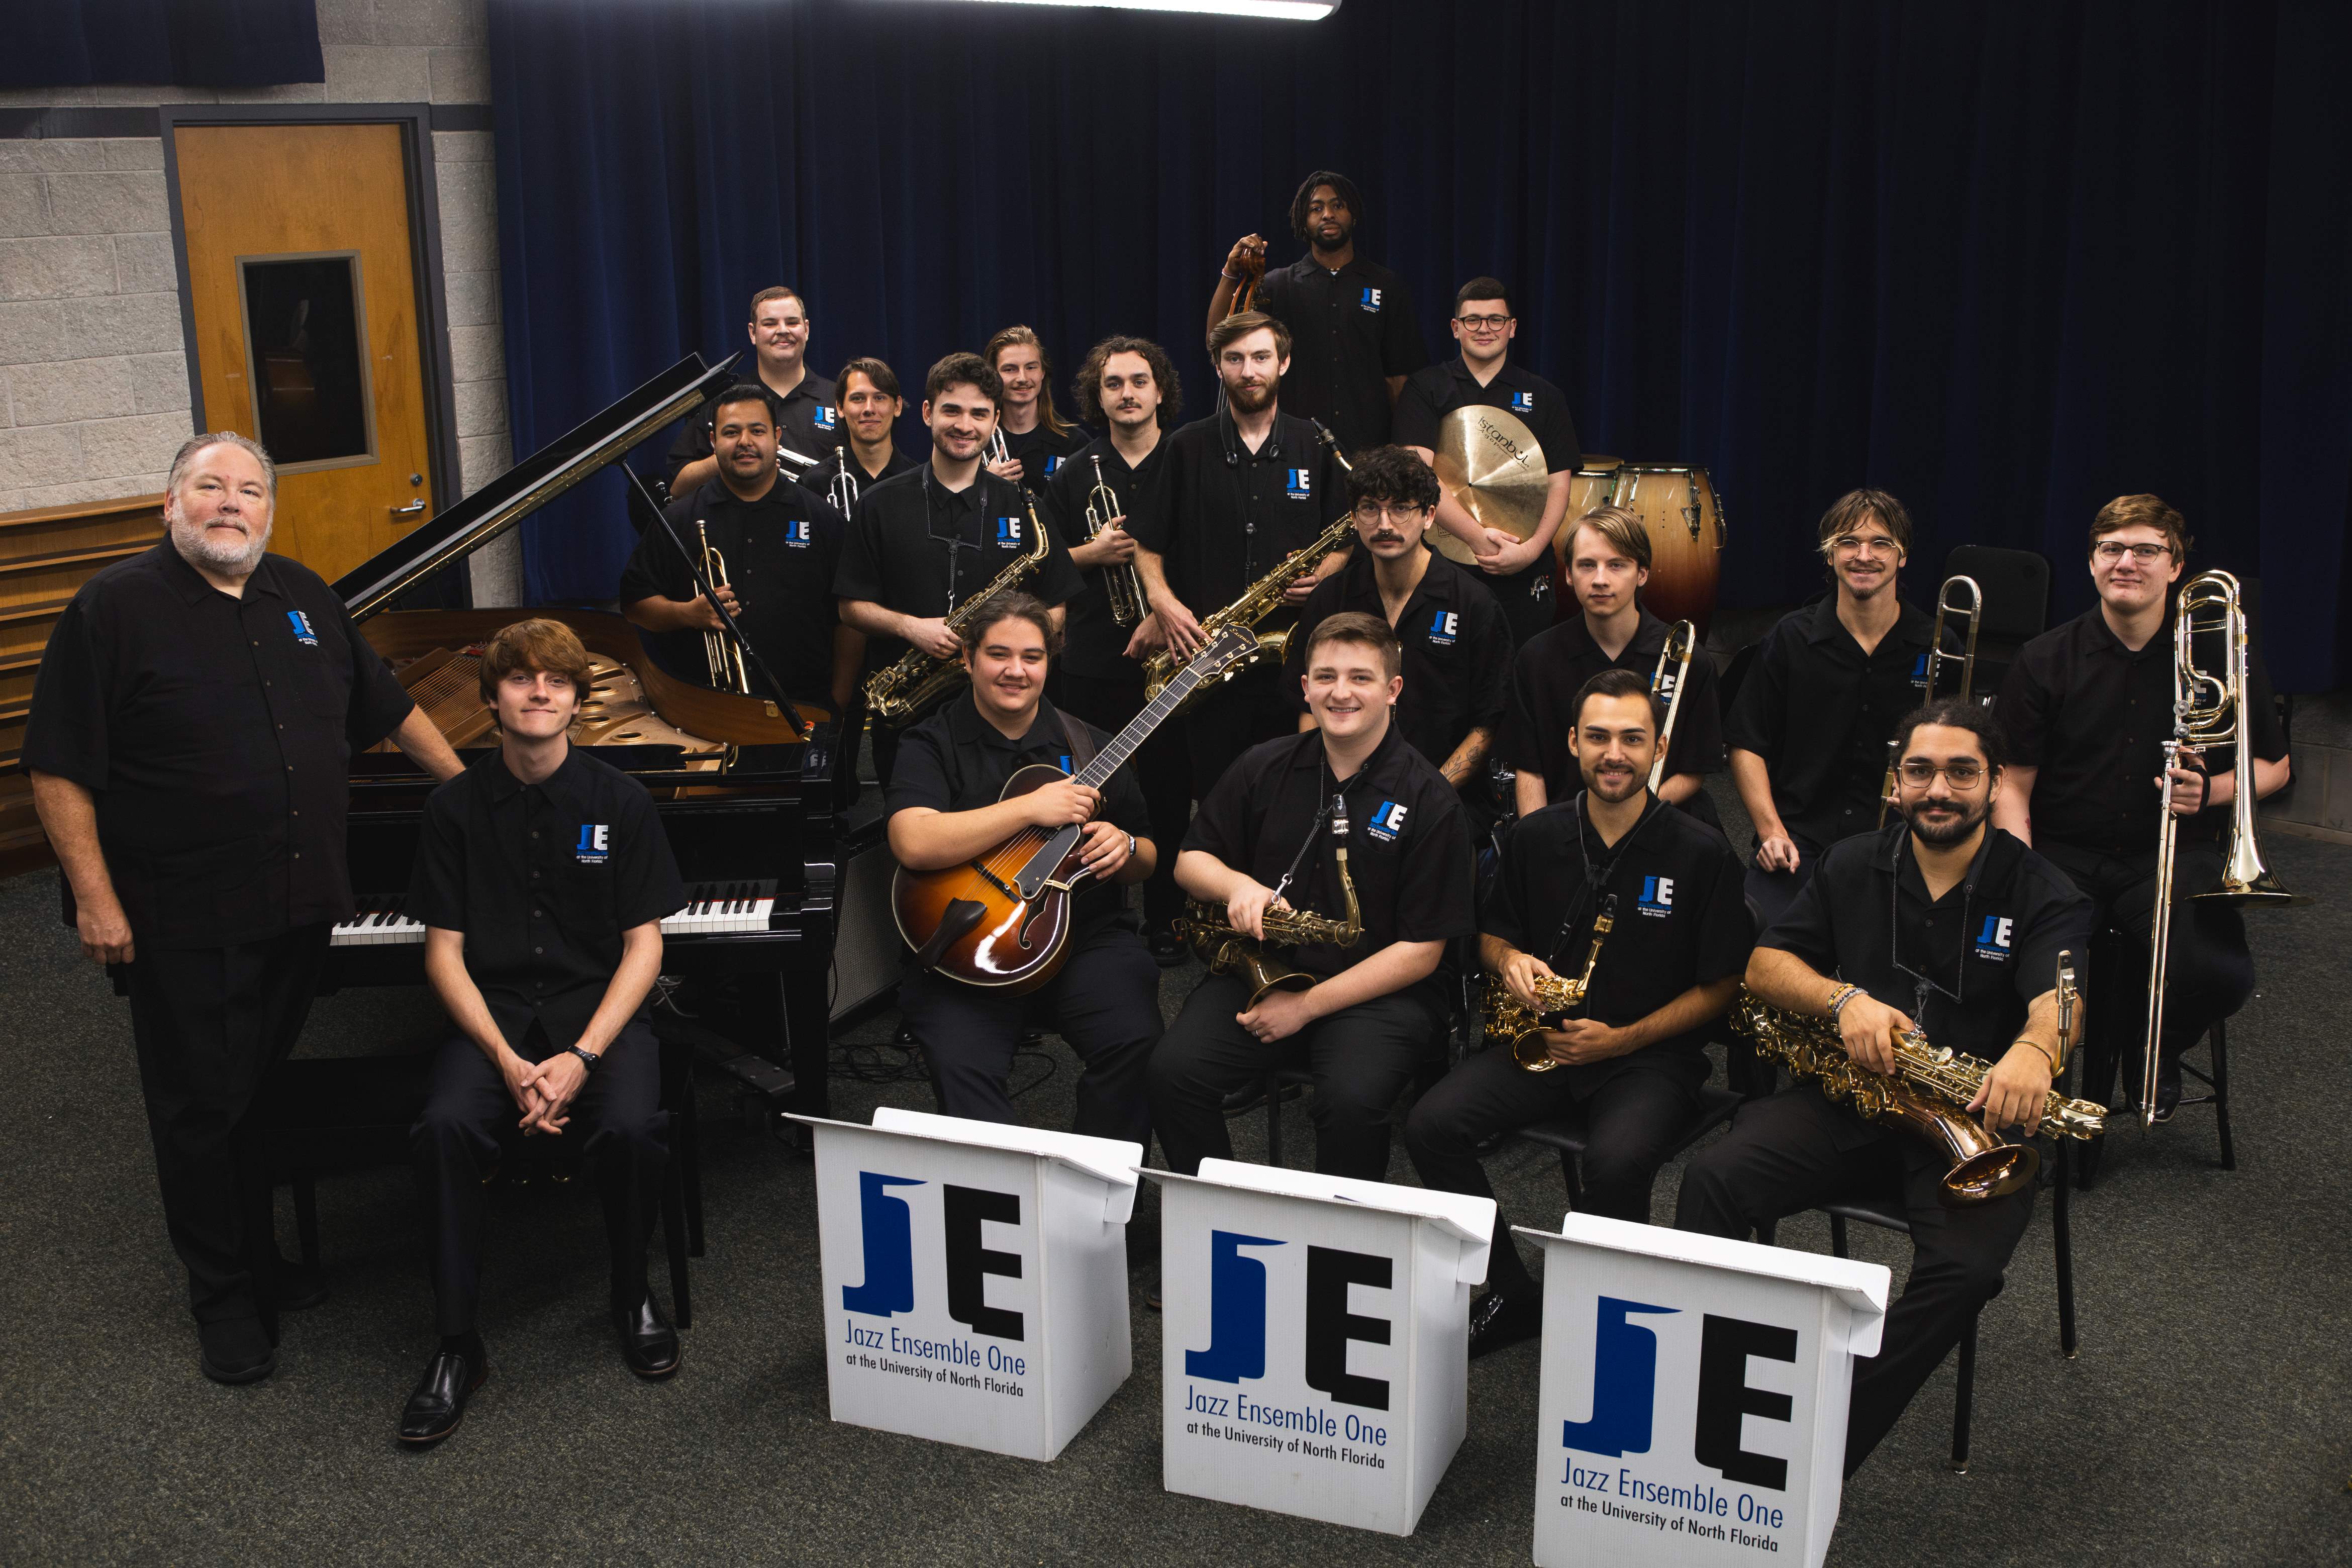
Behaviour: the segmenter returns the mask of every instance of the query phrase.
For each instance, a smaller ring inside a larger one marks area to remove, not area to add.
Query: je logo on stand
[[[583,823],[581,826],[575,851],[578,863],[591,865],[604,864],[607,859],[609,852],[609,825]]]
[[[1389,1410],[1389,1382],[1347,1372],[1348,1346],[1350,1342],[1386,1345],[1392,1342],[1391,1321],[1348,1310],[1349,1286],[1391,1289],[1394,1265],[1391,1258],[1308,1245],[1304,1307],[1304,1382],[1338,1403],[1372,1410]],[[1244,1255],[1241,1248],[1286,1247],[1286,1241],[1213,1229],[1210,1234],[1210,1346],[1184,1352],[1184,1374],[1205,1381],[1234,1384],[1265,1377],[1268,1281],[1263,1259]]]
[[[2013,923],[2012,918],[1989,915],[1984,920],[1975,942],[1976,956],[1988,961],[2006,963],[2011,955]]]
[[[980,1226],[984,1223],[1021,1224],[1019,1194],[942,1184],[943,1245],[948,1316],[982,1335],[1016,1342],[1024,1340],[1024,1313],[986,1305],[985,1277],[992,1275],[1019,1279],[1024,1272],[1020,1255],[984,1247]],[[847,1311],[886,1319],[915,1310],[911,1209],[887,1189],[928,1184],[924,1180],[859,1172],[864,1283],[842,1289],[843,1307]]]
[[[1792,1396],[1747,1384],[1748,1358],[1794,1363],[1799,1341],[1795,1330],[1708,1313],[1703,1319],[1691,1457],[1732,1482],[1786,1491],[1788,1460],[1748,1451],[1739,1446],[1745,1417],[1788,1423],[1793,1411]],[[1631,1321],[1632,1315],[1674,1315],[1681,1310],[1603,1295],[1598,1297],[1591,1417],[1584,1422],[1563,1421],[1563,1447],[1613,1458],[1646,1453],[1652,1448],[1659,1340],[1654,1328]]]

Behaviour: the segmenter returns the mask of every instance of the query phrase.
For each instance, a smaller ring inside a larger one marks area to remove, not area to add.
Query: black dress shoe
[[[1541,1327],[1541,1304],[1539,1297],[1521,1291],[1489,1290],[1471,1306],[1469,1316],[1469,1357],[1475,1359],[1539,1334]]]
[[[2181,1068],[2179,1058],[2169,1058],[2159,1064],[2153,1121],[2158,1123],[2168,1121],[2176,1111],[2181,1100],[2183,1088]]]
[[[1172,931],[1162,931],[1152,933],[1148,940],[1149,950],[1158,965],[1163,969],[1181,966],[1189,955],[1189,944]]]
[[[257,1317],[199,1323],[200,1367],[205,1376],[222,1384],[237,1385],[253,1383],[269,1375],[276,1368],[275,1346],[271,1336]]]
[[[434,1354],[406,1403],[398,1429],[398,1441],[419,1448],[436,1444],[454,1432],[462,1420],[469,1399],[485,1383],[488,1372],[485,1356],[444,1348]]]
[[[287,1259],[281,1255],[278,1261],[274,1289],[275,1306],[281,1310],[301,1310],[318,1306],[327,1299],[328,1289],[323,1269],[313,1265]]]
[[[667,1378],[677,1370],[682,1353],[677,1332],[665,1318],[649,1291],[635,1308],[614,1310],[614,1321],[625,1362],[630,1371],[645,1379]]]

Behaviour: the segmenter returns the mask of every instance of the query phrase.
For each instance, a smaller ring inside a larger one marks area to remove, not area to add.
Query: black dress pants
[[[1143,921],[1146,933],[1164,931],[1182,911],[1184,896],[1173,879],[1173,866],[1189,825],[1192,805],[1190,758],[1185,749],[1183,719],[1162,721],[1137,752],[1130,764],[1140,784],[1158,858],[1154,874],[1143,883]],[[1116,736],[1139,713],[1145,703],[1141,667],[1121,658],[1122,672],[1110,678],[1057,669],[1059,691],[1053,697],[1056,706]]]
[[[1675,1049],[1649,1062],[1638,1052],[1607,1074],[1580,1074],[1570,1067],[1533,1073],[1517,1067],[1507,1049],[1488,1048],[1465,1058],[1417,1101],[1404,1122],[1405,1148],[1424,1187],[1492,1199],[1494,1193],[1475,1152],[1486,1138],[1556,1117],[1580,1104],[1589,1127],[1575,1210],[1635,1223],[1649,1223],[1654,1176],[1697,1112],[1696,1091],[1710,1070],[1704,1056],[1687,1049]],[[1527,1288],[1532,1284],[1506,1230],[1498,1228],[1488,1282],[1497,1289]]]
[[[1311,1118],[1316,1132],[1316,1170],[1320,1173],[1374,1181],[1387,1177],[1392,1107],[1423,1058],[1439,1047],[1446,1019],[1438,985],[1427,981],[1339,1011],[1271,1046],[1261,1042],[1235,1021],[1248,996],[1245,979],[1230,974],[1208,976],[1197,986],[1151,1058],[1150,1080],[1153,1120],[1171,1169],[1193,1175],[1203,1158],[1232,1158],[1232,1143],[1223,1108],[1226,1097],[1280,1066],[1304,1065],[1314,1074]]]
[[[1829,1101],[1810,1083],[1741,1106],[1727,1135],[1696,1152],[1684,1169],[1675,1223],[1677,1229],[1746,1240],[1753,1230],[1826,1201],[1898,1191],[1912,1227],[1914,1259],[1902,1293],[1887,1311],[1880,1352],[1854,1366],[1844,1470],[1851,1477],[1901,1415],[1909,1402],[1957,1343],[1978,1310],[2001,1290],[2006,1267],[2030,1220],[2036,1187],[1963,1208],[1945,1208],[1937,1195],[1950,1163],[1927,1139],[1869,1122]]]
[[[411,1132],[412,1164],[424,1205],[438,1334],[465,1334],[475,1328],[486,1202],[482,1184],[499,1159],[501,1147],[520,1138],[518,1110],[499,1072],[469,1037],[457,1036],[444,1041],[432,1065],[424,1112]],[[648,1026],[635,1022],[622,1031],[574,1099],[560,1142],[573,1147],[595,1170],[611,1248],[612,1304],[624,1310],[639,1305],[646,1294],[645,1250],[658,1208],[668,1153],[668,1117],[660,1108],[659,1045]],[[542,1061],[557,1050],[536,1023],[516,1049],[527,1061]]]
[[[1006,1089],[1024,1026],[1034,1022],[1059,1033],[1085,1065],[1076,1088],[1076,1131],[1084,1135],[1136,1142],[1149,1151],[1151,1120],[1144,1077],[1163,1027],[1158,995],[1160,972],[1141,938],[1133,931],[1111,925],[1079,942],[1053,979],[1034,992],[1014,996],[923,971],[910,972],[899,985],[901,1018],[925,1056],[941,1114],[1003,1123],[1021,1121]]]
[[[200,1323],[257,1317],[274,1323],[273,1285],[277,1259],[265,1152],[252,1108],[265,1076],[290,1053],[307,1017],[332,928],[317,923],[260,942],[203,949],[161,949],[138,942],[135,961],[124,967],[139,1066],[168,1234],[188,1274],[192,1313]]]

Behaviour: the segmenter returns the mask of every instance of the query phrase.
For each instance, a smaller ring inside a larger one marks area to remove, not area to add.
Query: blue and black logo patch
[[[1009,548],[1020,548],[1023,542],[1022,520],[1016,516],[1003,516],[997,519],[996,543],[1000,546]]]
[[[1644,878],[1643,889],[1637,903],[1639,913],[1651,918],[1666,918],[1671,916],[1675,885],[1674,878],[1652,875]]]
[[[2007,963],[2011,955],[2013,921],[2008,917],[1988,915],[1983,921],[1975,942],[1975,954],[1980,959],[1991,962]]]
[[[319,640],[311,623],[304,612],[298,610],[289,610],[286,612],[295,640],[301,645],[314,647],[319,646]]]

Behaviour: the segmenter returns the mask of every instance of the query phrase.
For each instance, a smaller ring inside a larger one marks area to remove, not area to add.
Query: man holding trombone
[[[2236,1012],[2252,994],[2255,975],[2236,895],[2207,899],[2225,879],[2221,829],[2238,801],[2238,756],[2252,756],[2255,798],[2272,795],[2290,780],[2287,749],[2262,660],[2249,649],[2242,666],[2201,618],[2195,635],[2182,638],[2170,599],[2190,544],[2181,515],[2153,494],[2118,497],[2099,510],[2090,530],[2088,566],[2100,601],[2090,612],[2027,643],[2005,680],[1997,714],[2016,754],[1994,820],[2059,866],[2095,902],[2099,925],[2118,928],[2138,952],[2137,973],[2147,974],[2160,889],[2170,910],[2154,1104],[2143,1095],[2144,1052],[2123,1050],[2126,1096],[2152,1120],[2168,1119],[2180,1098],[2179,1056],[2214,1024]],[[2237,745],[2210,758],[2185,747],[2167,768],[2165,743],[2176,738],[2176,696],[2209,702],[2212,687],[2189,690],[2183,656],[2221,689],[2236,717]],[[2162,811],[2177,818],[2177,854],[2158,853]],[[2251,832],[2240,832],[2225,858],[2252,854]],[[2137,1011],[2109,1002],[2104,1016],[2118,1019]],[[2108,1082],[2086,1082],[2087,1098],[2105,1098]]]

